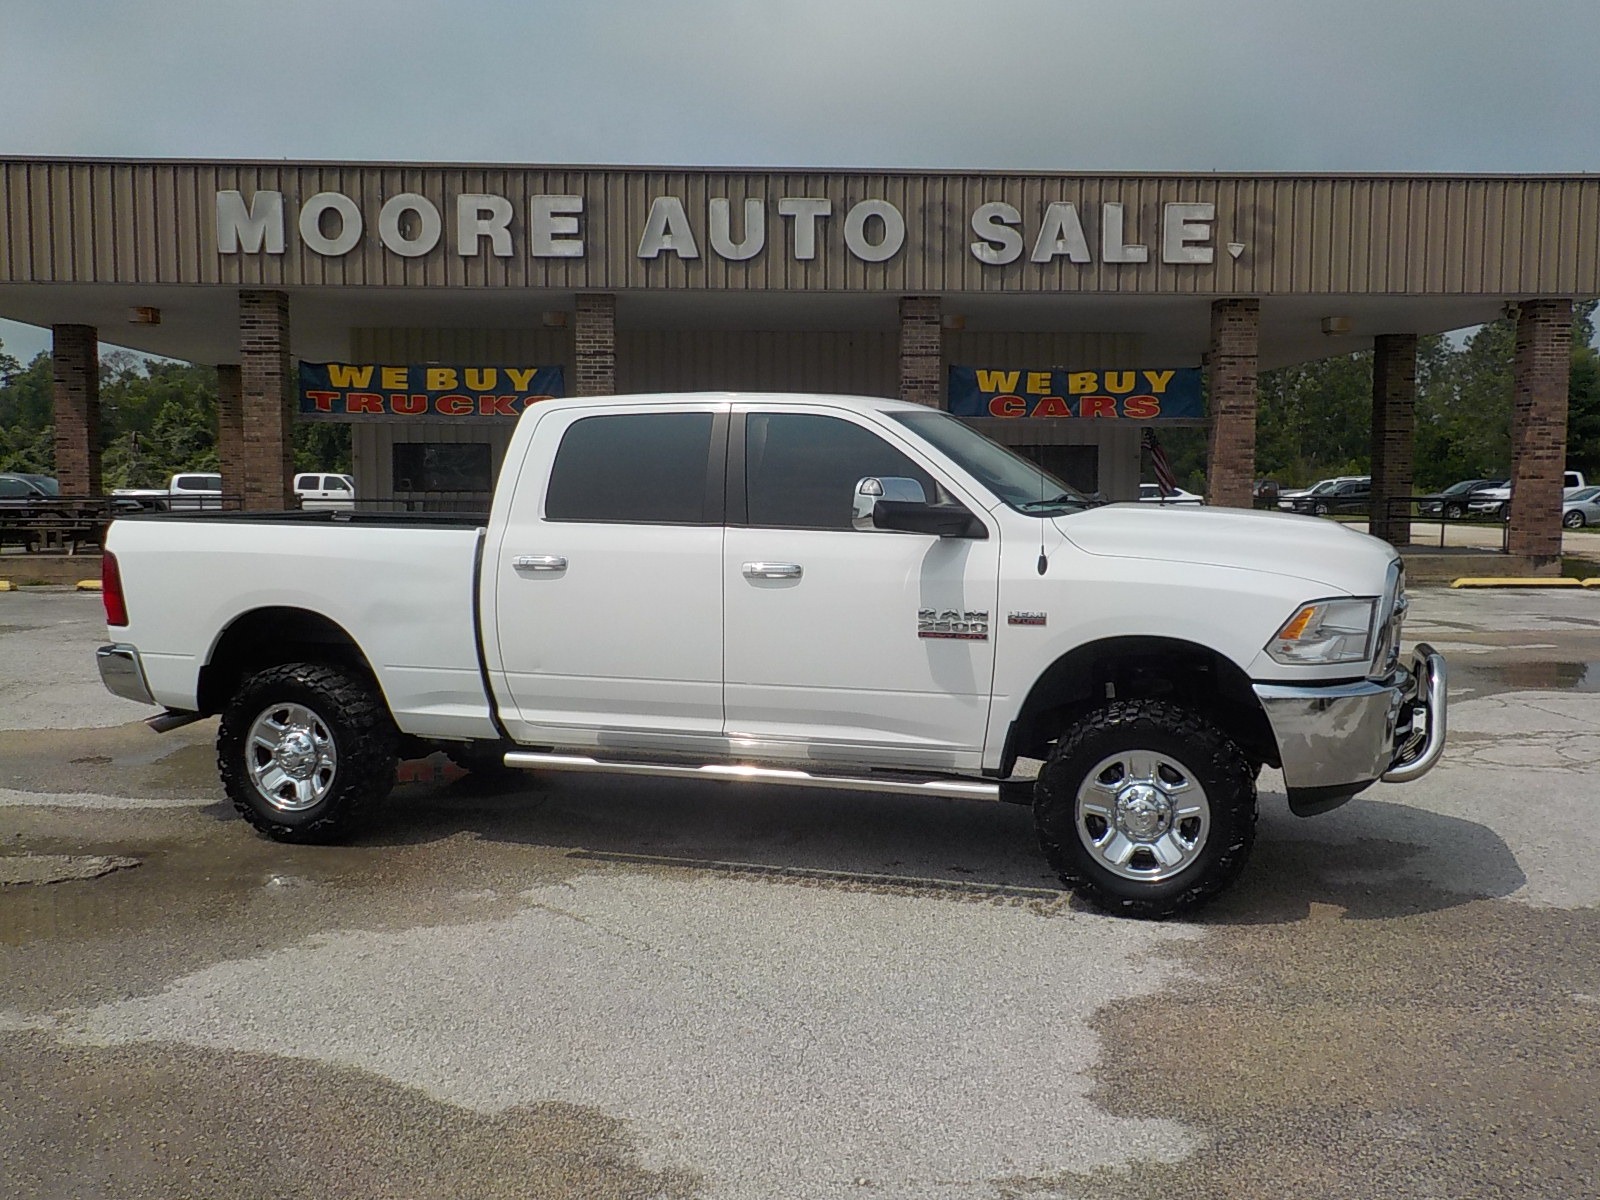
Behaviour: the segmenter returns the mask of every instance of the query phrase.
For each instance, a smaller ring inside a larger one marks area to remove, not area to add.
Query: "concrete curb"
[[[1520,588],[1524,587],[1545,588],[1572,588],[1586,586],[1577,579],[1561,577],[1461,577],[1451,582],[1450,588]]]

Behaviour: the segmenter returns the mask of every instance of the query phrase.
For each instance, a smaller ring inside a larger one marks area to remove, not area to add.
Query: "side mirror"
[[[928,503],[924,489],[918,481],[904,477],[866,477],[857,482],[853,495],[852,524],[858,531],[885,530],[930,534],[942,537],[987,539],[987,529],[976,516],[960,506],[934,507]]]

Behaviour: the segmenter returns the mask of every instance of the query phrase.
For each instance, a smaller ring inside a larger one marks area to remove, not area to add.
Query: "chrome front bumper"
[[[1414,781],[1432,768],[1443,752],[1447,730],[1446,661],[1430,645],[1417,646],[1409,669],[1400,666],[1386,679],[1325,686],[1254,685],[1279,748],[1291,808],[1299,815],[1310,816],[1338,806],[1379,779],[1395,783]]]
[[[96,657],[102,684],[114,695],[145,704],[156,704],[151,694],[137,649],[127,644],[112,644],[97,648]]]

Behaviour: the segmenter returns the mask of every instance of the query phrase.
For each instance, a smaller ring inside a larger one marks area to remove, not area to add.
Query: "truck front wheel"
[[[1228,736],[1192,712],[1161,700],[1116,701],[1087,715],[1063,734],[1038,776],[1035,792],[1035,824],[1045,855],[1065,885],[1095,906],[1124,915],[1157,919],[1191,909],[1225,889],[1241,872],[1255,838],[1256,790],[1250,763]]]
[[[386,796],[395,780],[397,735],[389,713],[375,687],[364,675],[333,665],[297,663],[271,667],[247,678],[223,712],[217,740],[218,764],[225,792],[241,816],[259,831],[284,842],[327,842],[348,835],[362,809]]]

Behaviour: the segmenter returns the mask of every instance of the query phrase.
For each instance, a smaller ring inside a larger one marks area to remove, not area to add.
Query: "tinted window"
[[[0,497],[9,498],[17,498],[26,497],[35,493],[24,480],[0,478]]]
[[[553,463],[544,512],[548,520],[670,524],[706,524],[711,520],[707,510],[708,465],[713,419],[711,413],[653,413],[589,417],[576,420],[565,432]]]
[[[443,491],[488,493],[493,488],[491,448],[488,443],[398,443],[393,446],[392,467],[392,486],[396,492]]]
[[[189,476],[178,476],[175,481],[175,490],[212,491],[221,490],[221,475],[191,475]]]
[[[817,529],[852,529],[853,492],[856,482],[866,476],[907,476],[921,483],[930,502],[939,502],[943,495],[933,479],[913,461],[873,432],[838,418],[801,414],[751,414],[746,417],[746,487],[748,523],[753,526]]]

